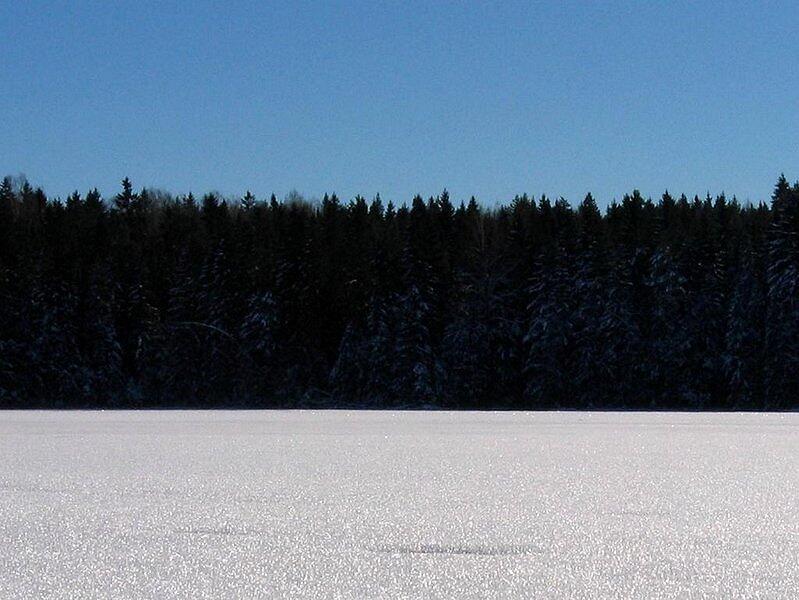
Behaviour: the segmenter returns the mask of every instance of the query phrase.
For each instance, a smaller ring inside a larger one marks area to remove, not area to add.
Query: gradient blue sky
[[[656,197],[667,188],[672,192],[737,194],[741,200],[767,198],[779,173],[799,178],[799,3],[793,2],[340,2],[76,2],[2,2],[0,6],[0,172],[23,173],[54,196],[97,185],[106,194],[116,193],[120,178],[177,192],[214,190],[233,195],[250,188],[259,196],[296,189],[311,197],[333,190],[346,199],[357,193],[403,202],[447,188],[458,201],[473,194],[488,205],[525,191],[579,201],[589,189],[603,205],[636,187]]]

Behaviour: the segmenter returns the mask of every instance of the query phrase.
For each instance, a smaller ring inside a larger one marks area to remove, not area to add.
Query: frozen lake
[[[0,412],[0,598],[414,598],[603,597],[614,598],[795,597],[799,586],[799,414],[508,413],[384,412],[226,412],[181,411],[169,412]]]

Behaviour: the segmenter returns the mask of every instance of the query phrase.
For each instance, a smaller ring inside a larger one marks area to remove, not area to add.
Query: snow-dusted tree
[[[426,201],[419,197],[406,205],[364,200],[308,202],[296,196],[287,202],[259,203],[247,195],[231,210],[217,194],[177,199],[153,190],[135,191],[128,180],[109,208],[96,191],[49,201],[26,181],[12,178],[0,185],[0,403],[32,406],[60,390],[62,406],[105,406],[121,370],[125,384],[118,405],[300,405],[312,396],[327,403],[369,406],[434,405],[493,407],[789,408],[796,406],[793,390],[799,385],[799,240],[798,188],[780,179],[771,205],[741,206],[724,198],[664,198],[657,204],[635,192],[601,213],[590,195],[575,212],[564,199],[535,201],[522,194],[508,206],[480,207],[475,199],[455,209],[446,193]],[[741,256],[749,247],[757,249],[748,264]]]
[[[681,272],[670,248],[664,246],[654,253],[651,262],[651,271],[648,283],[651,291],[650,326],[645,368],[650,392],[649,406],[677,407],[696,404],[690,373],[690,364],[688,358],[692,352],[692,332],[684,326],[689,314],[689,297],[685,278]]]
[[[568,406],[572,400],[573,387],[568,372],[574,358],[575,333],[574,328],[575,302],[573,277],[565,253],[552,250],[538,266],[529,290],[528,325],[524,340],[527,346],[527,358],[525,366],[526,395],[531,407]]]
[[[63,283],[37,289],[32,299],[35,317],[33,323],[33,342],[29,353],[30,367],[36,372],[39,385],[32,393],[39,400],[58,407],[64,407],[66,402],[75,402],[75,398],[82,398],[91,391],[87,372],[81,363],[75,314],[76,298]]]
[[[238,333],[241,347],[247,358],[248,364],[244,366],[251,392],[263,398],[267,398],[274,391],[274,387],[277,377],[275,372],[277,368],[279,315],[274,297],[269,291],[253,295],[248,304],[248,309],[243,319]]]
[[[604,405],[602,383],[607,376],[607,340],[600,329],[606,309],[608,274],[609,269],[604,224],[594,198],[589,193],[578,208],[580,232],[578,238],[573,294],[574,298],[573,326],[574,330],[574,352],[569,364],[564,370],[564,376],[572,380],[573,391],[568,404],[594,407]]]
[[[0,396],[0,407],[7,408],[25,405],[26,399],[30,400],[29,390],[37,378],[29,363],[29,353],[32,347],[32,328],[30,313],[32,303],[27,296],[27,290],[13,275],[11,270],[0,265],[0,333]]]
[[[688,280],[690,294],[689,311],[683,326],[691,332],[691,354],[687,357],[690,368],[689,374],[694,394],[694,403],[691,408],[715,408],[727,397],[727,389],[723,363],[730,282],[727,249],[723,244],[720,221],[725,218],[726,200],[721,196],[716,204],[709,196],[696,209],[697,214],[692,227],[688,231],[687,243],[682,251],[681,261]]]
[[[768,300],[766,330],[766,394],[770,409],[783,409],[797,406],[796,392],[799,388],[799,182],[791,187],[783,175],[778,182],[773,197],[773,220],[769,238],[767,277],[768,287]]]
[[[428,325],[430,314],[430,306],[420,290],[415,284],[412,284],[399,300],[394,317],[397,321],[395,348],[394,375],[393,380],[395,401],[402,405],[421,406],[433,406],[440,402],[441,367],[433,348],[433,344]]]
[[[511,292],[502,265],[483,257],[478,271],[461,276],[458,291],[459,300],[445,329],[442,347],[442,359],[446,382],[445,397],[447,405],[452,407],[483,408],[500,405],[513,406],[517,401],[517,384],[521,370],[520,366],[522,350],[520,321],[513,312]]]
[[[5,177],[0,184],[0,267],[11,260],[13,255],[12,245],[12,240],[14,229],[15,213],[17,201],[12,186],[10,177]]]
[[[765,287],[762,280],[757,275],[755,254],[751,249],[747,249],[738,270],[729,306],[725,339],[724,366],[729,392],[726,408],[730,409],[751,408],[766,408],[763,383],[766,299]]]
[[[122,212],[132,211],[139,201],[140,199],[140,195],[134,192],[132,183],[128,177],[125,177],[122,182],[122,191],[115,196],[114,202],[117,209]]]
[[[247,190],[244,196],[240,200],[240,208],[245,211],[251,211],[256,205],[256,199],[254,195],[248,190]]]
[[[642,348],[639,327],[632,308],[632,288],[627,271],[628,263],[620,258],[605,264],[601,262],[592,268],[586,266],[587,257],[583,256],[578,262],[578,277],[575,291],[576,303],[574,318],[575,348],[569,374],[573,387],[572,406],[587,407],[632,407],[641,405],[640,366]]]
[[[337,359],[330,373],[330,389],[337,402],[342,405],[355,404],[363,402],[362,395],[366,387],[369,366],[368,336],[361,324],[352,321],[345,329],[338,351]]]
[[[397,324],[392,322],[396,308],[389,299],[381,296],[374,296],[370,302],[365,318],[355,319],[346,328],[340,345],[338,354],[330,375],[330,388],[336,402],[345,405],[355,405],[369,407],[386,406],[403,402],[403,398],[394,398],[394,369],[396,357],[395,330]]]

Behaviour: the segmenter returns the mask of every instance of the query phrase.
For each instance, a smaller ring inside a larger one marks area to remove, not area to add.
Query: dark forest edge
[[[780,176],[770,204],[744,205],[723,196],[689,199],[665,194],[655,202],[634,192],[601,212],[590,195],[574,209],[564,200],[518,196],[510,204],[487,210],[474,200],[454,206],[447,193],[399,207],[359,197],[345,204],[332,195],[312,204],[299,199],[257,201],[250,193],[234,202],[209,193],[200,199],[133,187],[126,178],[120,193],[106,202],[97,191],[52,200],[23,180],[5,179],[0,187],[0,408],[223,408],[320,407],[495,409],[792,410],[799,405],[799,189]]]

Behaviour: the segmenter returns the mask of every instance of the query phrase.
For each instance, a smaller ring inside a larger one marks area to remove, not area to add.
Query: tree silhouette
[[[405,204],[358,196],[346,203],[333,194],[313,203],[294,191],[281,203],[274,194],[264,202],[248,191],[241,197],[173,195],[154,189],[138,189],[125,177],[120,192],[105,201],[97,190],[52,199],[22,178],[5,177],[0,184],[0,407],[322,406],[479,408],[796,409],[799,384],[799,186],[781,176],[769,204],[744,205],[723,195],[691,199],[666,193],[656,202],[635,191],[602,210],[590,194],[574,209],[564,200],[520,194],[507,204],[488,208],[475,201],[453,202],[447,189],[425,201],[420,195]]]

